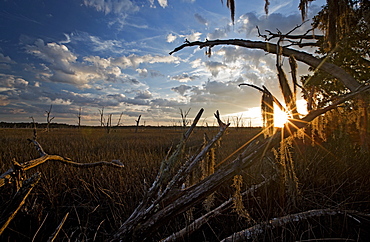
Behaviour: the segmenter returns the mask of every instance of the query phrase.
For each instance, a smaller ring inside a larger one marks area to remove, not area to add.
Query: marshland
[[[305,211],[327,209],[334,211],[356,211],[360,213],[349,216],[341,213],[331,215],[315,216],[291,222],[275,228],[266,228],[262,234],[257,235],[257,240],[265,241],[276,240],[289,241],[298,240],[305,241],[317,238],[336,238],[351,241],[364,241],[369,235],[369,217],[364,215],[369,211],[370,193],[370,182],[368,178],[370,159],[367,153],[363,153],[350,136],[344,133],[340,136],[334,134],[325,141],[318,138],[314,146],[311,139],[296,137],[284,146],[291,156],[295,177],[287,183],[285,175],[275,177],[281,170],[282,161],[274,161],[279,155],[273,154],[238,172],[233,179],[221,185],[218,190],[199,203],[193,205],[190,209],[171,218],[171,222],[162,224],[152,232],[150,240],[156,241],[167,237],[189,225],[195,220],[231,198],[240,202],[232,202],[193,233],[176,239],[180,241],[218,241],[229,236],[235,232],[277,218]],[[111,239],[122,224],[136,208],[156,178],[161,163],[176,147],[182,138],[185,131],[182,127],[163,127],[161,128],[142,128],[136,133],[133,128],[124,128],[116,129],[108,134],[105,129],[93,128],[76,128],[54,129],[45,133],[43,129],[38,130],[37,139],[47,154],[58,154],[80,163],[86,163],[104,160],[119,160],[124,164],[124,168],[104,167],[77,168],[55,161],[48,161],[41,165],[28,171],[26,177],[38,171],[41,173],[41,179],[36,185],[20,210],[0,237],[5,241],[46,241],[54,232],[67,212],[68,216],[57,237],[57,241],[101,241]],[[26,139],[33,137],[33,129],[8,129],[1,129],[1,171],[4,172],[12,166],[13,159],[20,163],[40,157],[34,146]],[[215,171],[238,156],[241,152],[234,152],[261,132],[261,128],[235,128],[229,127],[213,149],[210,163]],[[183,159],[187,159],[197,153],[204,142],[205,136],[212,137],[218,132],[217,127],[196,127],[184,148]],[[14,186],[1,187],[1,203],[3,209],[14,195]],[[198,181],[206,176],[204,168],[200,163],[195,171],[184,183]],[[253,191],[243,196],[236,196],[237,192],[242,193],[255,186]],[[293,190],[288,186],[295,186]]]

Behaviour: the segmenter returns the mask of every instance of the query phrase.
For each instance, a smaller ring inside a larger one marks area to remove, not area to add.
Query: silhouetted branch
[[[348,88],[352,91],[356,90],[360,85],[358,81],[344,70],[336,65],[328,62],[322,62],[321,60],[306,52],[296,50],[285,47],[282,47],[282,55],[288,57],[292,55],[299,61],[305,63],[310,66],[320,69],[330,74],[338,79]],[[177,52],[187,47],[197,46],[200,48],[209,47],[213,47],[219,45],[231,45],[243,47],[253,49],[260,49],[273,54],[277,54],[277,45],[272,43],[261,41],[255,41],[240,39],[230,39],[226,40],[199,41],[185,43],[171,51],[170,54]]]

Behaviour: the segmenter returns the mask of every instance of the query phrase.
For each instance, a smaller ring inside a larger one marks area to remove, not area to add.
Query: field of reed
[[[273,218],[286,216],[304,211],[327,209],[334,211],[357,211],[358,215],[347,216],[341,213],[310,217],[274,228],[266,227],[263,233],[254,237],[258,241],[312,241],[324,239],[332,239],[352,241],[365,241],[370,235],[370,181],[369,177],[370,165],[370,154],[362,152],[348,137],[343,136],[339,138],[331,138],[316,145],[298,139],[285,146],[285,154],[289,154],[290,163],[275,162],[282,158],[277,150],[250,167],[242,170],[231,180],[222,185],[219,189],[201,203],[195,205],[187,211],[171,219],[171,222],[158,226],[151,236],[152,241],[158,241],[185,227],[197,218],[231,198],[235,201],[219,215],[211,218],[199,229],[190,235],[181,238],[180,241],[219,241],[235,232],[257,225],[262,225]],[[68,212],[68,216],[55,241],[104,241],[110,239],[138,205],[156,177],[162,160],[174,150],[186,129],[170,127],[149,128],[141,129],[137,133],[131,128],[112,129],[110,133],[98,128],[64,129],[53,129],[49,132],[38,131],[37,140],[48,154],[57,154],[77,162],[84,163],[99,161],[121,160],[125,168],[103,167],[79,168],[53,161],[49,161],[28,171],[28,175],[41,171],[41,180],[35,187],[23,206],[1,236],[0,241],[47,241]],[[27,139],[33,137],[33,129],[0,129],[0,174],[11,168],[13,159],[20,163],[36,158],[40,155]],[[217,170],[232,159],[238,157],[238,152],[226,161],[227,157],[261,131],[259,128],[229,128],[212,152],[213,169]],[[187,143],[183,159],[187,159],[197,152],[203,143],[205,132],[209,138],[213,136],[219,131],[215,128],[197,127]],[[5,209],[14,193],[13,187],[0,187],[0,208]],[[263,182],[267,182],[245,196],[236,196],[245,190]],[[285,170],[291,170],[281,177],[277,171]],[[268,180],[277,172],[278,176]],[[196,172],[191,176],[197,176]]]

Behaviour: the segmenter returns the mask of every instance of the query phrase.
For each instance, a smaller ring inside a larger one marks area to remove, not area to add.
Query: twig
[[[48,242],[51,241],[49,242],[53,242],[56,238],[61,229],[65,222],[69,214],[69,213],[68,211],[56,229],[53,234],[49,237]]]
[[[286,109],[285,108],[275,96],[273,95],[272,94],[264,85],[263,88],[261,88],[255,85],[246,83],[243,83],[238,85],[239,87],[243,85],[245,85],[256,89],[263,93],[264,93],[271,96],[273,99],[273,100],[277,106],[278,106],[281,111],[286,112]]]

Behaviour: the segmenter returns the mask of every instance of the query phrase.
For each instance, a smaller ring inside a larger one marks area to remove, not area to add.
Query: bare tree
[[[80,129],[81,123],[82,108],[83,107],[80,107],[77,115],[78,121],[78,129]]]
[[[183,111],[180,107],[180,112],[182,124],[183,127],[185,127],[189,124],[189,120],[187,120],[187,117],[191,109],[190,107],[187,111]]]
[[[101,108],[103,109],[98,109],[98,110],[100,114],[100,124],[102,128],[105,124],[104,113],[104,107]]]
[[[106,125],[107,133],[110,133],[111,128],[112,124],[112,115],[114,114],[109,114],[108,116]]]
[[[139,123],[141,118],[141,116],[140,114],[137,120],[135,120],[136,124],[135,134],[136,133],[138,132]]]
[[[50,108],[48,112],[46,109],[45,113],[46,111],[47,118],[46,116],[47,124],[46,131],[49,132],[50,130],[50,125],[51,121],[56,117],[52,117],[52,119],[50,116],[52,108],[52,105],[50,105]]]
[[[243,127],[243,114],[242,114],[239,116],[232,117],[235,127],[238,129],[239,127]]]
[[[120,126],[121,121],[123,114],[123,112],[121,112],[121,113],[118,120],[116,127],[117,125],[117,127]]]

